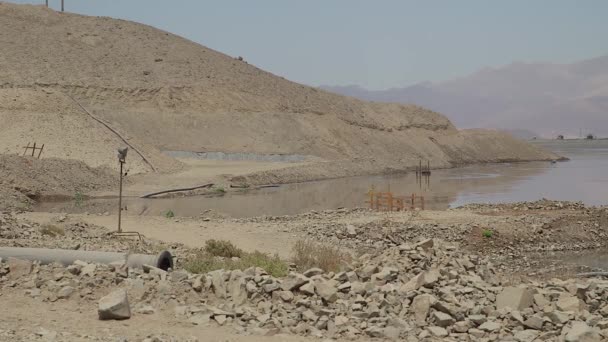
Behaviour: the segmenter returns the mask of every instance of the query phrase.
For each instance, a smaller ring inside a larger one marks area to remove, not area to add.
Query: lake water
[[[543,198],[559,200],[582,201],[589,205],[608,205],[608,140],[580,141],[536,141],[532,142],[571,159],[570,161],[554,163],[542,162],[478,165],[446,170],[434,170],[428,182],[418,182],[415,174],[347,178],[287,185],[276,188],[253,190],[241,193],[230,193],[220,197],[209,197],[201,196],[165,199],[147,199],[127,198],[125,202],[131,214],[158,215],[170,209],[177,216],[197,216],[206,210],[211,209],[236,217],[268,215],[278,216],[317,210],[367,206],[368,192],[372,187],[378,191],[392,191],[395,195],[409,196],[413,193],[424,196],[427,209],[442,209],[472,203],[493,203],[537,200]],[[85,211],[94,212],[113,211],[117,200],[94,200],[79,208],[75,208],[69,203],[44,203],[36,209],[46,211]]]

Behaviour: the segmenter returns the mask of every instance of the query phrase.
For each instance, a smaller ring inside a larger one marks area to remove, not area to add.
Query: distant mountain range
[[[550,137],[561,135],[568,137],[590,134],[601,136],[608,136],[608,56],[598,58],[570,64],[528,63],[515,63],[499,68],[486,68],[468,76],[440,83],[426,82],[403,88],[394,88],[378,91],[371,91],[358,86],[320,86],[326,90],[371,101],[386,102],[412,103],[426,107],[446,115],[459,128],[494,128],[509,131],[516,135],[528,138],[535,135]]]

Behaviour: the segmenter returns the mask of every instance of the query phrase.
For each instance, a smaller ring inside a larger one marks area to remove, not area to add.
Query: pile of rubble
[[[554,210],[582,210],[587,209],[583,202],[561,201],[557,201],[545,199],[540,199],[542,200],[523,202],[517,202],[501,204],[491,204],[487,203],[479,204],[470,204],[450,209],[448,210],[491,210],[495,211],[508,210],[512,210],[516,211],[521,210],[525,211],[528,210],[543,210],[547,211]]]
[[[192,274],[182,270],[167,272],[146,265],[143,270],[127,268],[122,264],[97,265],[78,262],[66,268],[56,265],[37,265],[27,261],[13,259],[0,263],[0,285],[4,291],[23,291],[28,295],[44,301],[72,300],[98,302],[99,319],[126,319],[133,315],[161,313],[191,324],[229,326],[243,334],[294,334],[324,338],[378,338],[414,341],[426,340],[479,341],[598,341],[608,338],[608,280],[556,280],[544,283],[528,283],[513,287],[505,287],[489,262],[482,257],[464,254],[455,247],[436,240],[427,239],[414,244],[405,243],[388,249],[376,255],[363,255],[348,268],[338,273],[327,273],[314,268],[302,273],[293,273],[283,278],[274,278],[259,268],[230,271],[219,270],[204,274]]]
[[[169,249],[177,255],[189,254],[188,249],[178,243],[166,246],[157,241],[144,239],[143,243],[136,239],[116,237],[107,228],[78,221],[73,221],[66,215],[58,215],[52,223],[42,225],[25,220],[18,220],[12,213],[0,213],[0,246],[10,247],[50,248],[57,249],[116,252],[129,251],[134,253],[155,254],[163,249]]]

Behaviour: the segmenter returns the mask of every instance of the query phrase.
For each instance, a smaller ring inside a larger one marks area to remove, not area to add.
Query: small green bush
[[[215,240],[211,239],[211,240],[206,241],[204,251],[212,256],[222,257],[226,258],[239,257],[239,258],[243,256],[244,252],[229,241],[225,240]]]
[[[84,195],[79,191],[77,191],[74,196],[74,203],[75,207],[81,208],[79,207],[81,207],[84,200]]]
[[[167,218],[171,218],[175,217],[175,215],[173,211],[171,210],[169,210],[165,212],[164,215]]]
[[[492,237],[494,233],[492,230],[487,229],[482,232],[482,236],[486,238],[492,238]]]
[[[226,190],[222,187],[216,187],[214,191],[219,194],[225,194],[226,192]]]

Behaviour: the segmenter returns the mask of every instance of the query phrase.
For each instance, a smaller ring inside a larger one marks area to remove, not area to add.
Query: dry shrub
[[[236,259],[220,257],[211,255],[206,250],[201,250],[195,255],[185,260],[184,264],[184,268],[190,272],[195,273],[205,273],[219,269],[230,270],[244,270],[251,267],[259,267],[263,269],[271,275],[275,277],[282,277],[288,274],[289,268],[286,262],[280,259],[278,255],[272,256],[268,254],[256,251],[252,253],[247,253],[243,252],[242,257]]]
[[[241,258],[244,254],[243,250],[237,247],[229,241],[225,240],[214,240],[213,239],[206,241],[204,251],[212,256],[228,258],[236,257]]]
[[[62,228],[54,225],[48,224],[46,224],[41,227],[40,231],[42,235],[50,236],[53,237],[60,236],[64,236],[66,231]]]
[[[317,243],[310,240],[298,240],[294,246],[292,252],[292,260],[298,271],[303,272],[311,268],[320,268],[327,272],[335,272],[339,271],[341,267],[348,263],[351,259],[349,254],[341,251],[339,248],[329,245]]]

